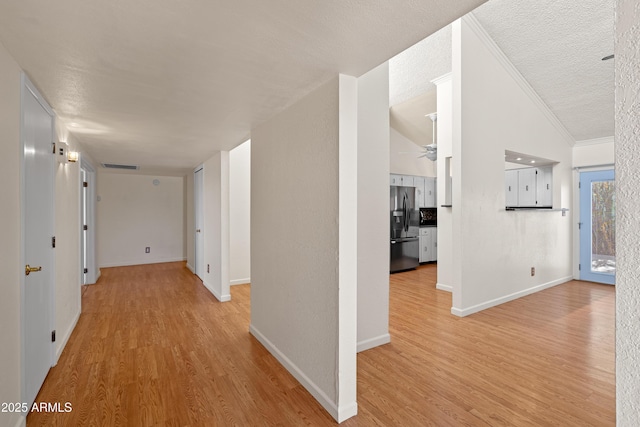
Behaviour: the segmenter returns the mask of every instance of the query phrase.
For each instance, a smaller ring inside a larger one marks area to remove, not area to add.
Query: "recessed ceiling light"
[[[533,163],[531,164],[535,163],[535,160],[531,160],[530,163]]]
[[[521,161],[523,159],[519,157],[515,159],[518,161]]]
[[[77,127],[81,126],[79,124],[75,122],[71,122],[69,125],[72,127]]]

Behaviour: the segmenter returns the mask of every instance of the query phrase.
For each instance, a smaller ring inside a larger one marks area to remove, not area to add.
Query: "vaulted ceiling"
[[[63,0],[51,1],[5,0],[0,3],[0,41],[39,88],[64,124],[98,162],[133,163],[146,167],[188,170],[218,151],[231,149],[248,138],[252,129],[338,73],[359,76],[481,4],[484,0],[406,0],[402,1],[332,0],[323,1],[301,0],[219,2],[204,0],[145,0],[139,1]]]
[[[491,0],[472,12],[490,36],[577,142],[614,136],[614,60],[602,61],[603,57],[613,54],[614,0],[540,0],[532,2],[516,2],[508,0]],[[436,88],[429,82],[451,70],[451,47],[450,28],[445,28],[390,60],[391,123],[398,131],[418,144],[429,144],[431,140],[431,122],[423,116],[433,111],[433,103],[425,103]]]

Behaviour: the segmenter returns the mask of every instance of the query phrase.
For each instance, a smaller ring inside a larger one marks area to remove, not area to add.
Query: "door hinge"
[[[578,186],[579,190],[581,188],[581,184],[579,181]]]
[[[88,182],[83,182],[83,187],[86,188],[88,187]]]
[[[88,268],[84,268],[83,272],[85,273],[83,274],[87,274],[88,272]]]
[[[55,248],[56,246],[56,238],[57,237],[53,236],[51,241],[52,243],[52,248]]]
[[[56,154],[56,143],[54,142],[52,142],[52,154]]]
[[[581,264],[579,264],[579,271],[581,271]]]
[[[84,231],[88,230],[88,225],[84,225],[83,228],[83,230],[86,230]]]
[[[54,329],[51,333],[51,341],[54,342],[56,341],[56,332]]]
[[[578,225],[580,231],[581,229],[582,222],[579,222]]]

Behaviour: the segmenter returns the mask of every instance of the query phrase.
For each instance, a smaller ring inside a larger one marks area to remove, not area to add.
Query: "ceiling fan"
[[[428,145],[423,145],[424,150],[419,157],[420,158],[425,157],[430,160],[433,161],[437,160],[437,147],[436,134],[437,112],[436,112],[425,115],[432,120],[433,124],[433,137],[432,139],[433,143]]]

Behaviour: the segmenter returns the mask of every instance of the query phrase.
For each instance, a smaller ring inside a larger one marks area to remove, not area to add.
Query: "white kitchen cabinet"
[[[507,207],[514,207],[518,206],[518,170],[507,170],[505,173],[505,201]]]
[[[414,177],[415,197],[415,203],[417,208],[425,207],[425,178],[416,176]]]
[[[536,168],[518,169],[518,207],[536,207],[536,198],[537,194],[536,187]]]
[[[420,247],[419,258],[419,262],[429,262],[437,260],[437,227],[424,227],[420,228],[419,241]]]
[[[436,178],[432,177],[425,177],[424,194],[424,207],[436,207],[437,200],[436,195]]]
[[[390,185],[395,186],[404,186],[413,187],[414,185],[414,177],[412,176],[396,174],[390,174]]]
[[[542,168],[537,168],[537,180],[536,184],[537,196],[537,206],[542,207],[551,207],[553,203],[552,190],[552,167],[544,167]]]
[[[402,186],[409,187],[414,187],[414,178],[413,176],[403,175],[402,178]]]
[[[527,168],[505,171],[505,203],[506,207],[522,207],[526,208],[543,207],[547,208],[552,207],[552,166],[547,167],[533,168]]]

